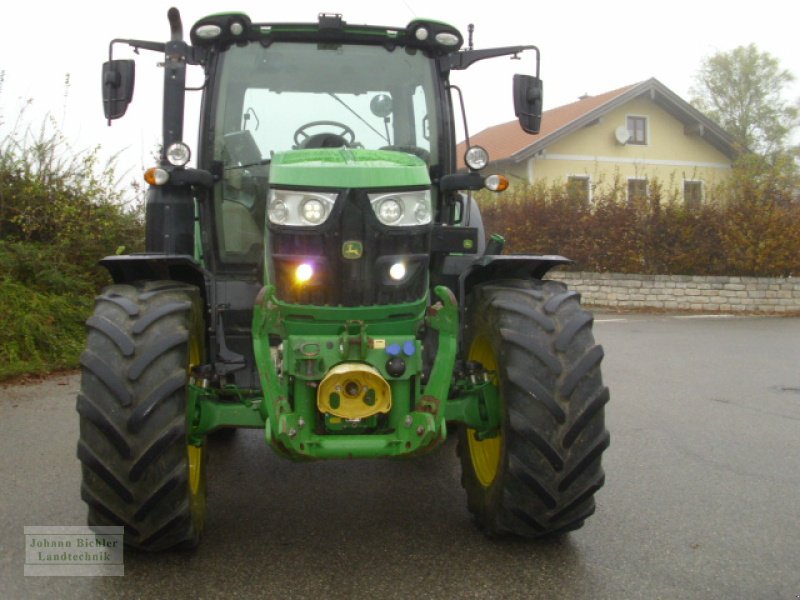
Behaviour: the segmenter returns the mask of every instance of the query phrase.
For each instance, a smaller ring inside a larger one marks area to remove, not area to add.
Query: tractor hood
[[[405,152],[340,148],[295,150],[276,153],[272,158],[270,172],[270,184],[277,186],[292,186],[330,188],[388,188],[430,186],[430,180],[427,165],[421,158]]]

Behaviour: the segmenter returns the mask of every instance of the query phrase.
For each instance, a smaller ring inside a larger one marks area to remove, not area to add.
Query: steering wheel
[[[350,127],[337,121],[321,120],[307,123],[299,127],[294,133],[293,139],[296,146],[300,148],[321,148],[326,147],[351,146],[355,141],[355,133]],[[306,130],[312,127],[329,126],[339,129],[340,133],[321,133],[310,135]]]

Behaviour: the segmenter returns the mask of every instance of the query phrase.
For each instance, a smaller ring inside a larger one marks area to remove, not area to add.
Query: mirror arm
[[[439,187],[442,192],[446,192],[466,190],[470,190],[475,191],[484,189],[485,185],[485,178],[477,172],[472,172],[468,173],[456,173],[443,176],[438,182]]]
[[[540,52],[537,46],[531,45],[517,46],[504,47],[480,50],[466,50],[454,53],[448,56],[449,64],[449,68],[455,70],[463,70],[468,68],[473,64],[481,60],[509,55],[514,56],[524,51],[529,50],[535,51],[536,57],[536,76],[539,77],[540,67]]]
[[[154,42],[141,40],[129,39],[113,39],[109,45],[109,61],[113,60],[113,48],[114,44],[126,44],[134,48],[134,51],[138,53],[139,48],[163,53],[166,51],[166,47],[165,43]]]

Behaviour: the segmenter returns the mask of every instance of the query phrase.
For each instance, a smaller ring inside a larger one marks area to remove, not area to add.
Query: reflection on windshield
[[[435,104],[431,61],[420,52],[403,49],[388,51],[384,47],[361,46],[339,46],[324,49],[312,44],[276,43],[266,48],[258,44],[233,48],[224,54],[223,74],[218,88],[215,155],[229,167],[260,164],[277,152],[301,148],[339,147],[400,150],[416,154],[429,162],[435,161],[430,124],[436,121],[428,118]]]

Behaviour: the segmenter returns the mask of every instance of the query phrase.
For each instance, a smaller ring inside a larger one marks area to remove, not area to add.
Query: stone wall
[[[800,313],[800,278],[761,278],[710,276],[638,275],[606,273],[551,271],[547,278],[564,281],[573,289],[581,293],[583,303],[588,305],[618,308],[649,309],[737,313],[753,312],[782,314],[791,313]]]

